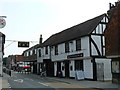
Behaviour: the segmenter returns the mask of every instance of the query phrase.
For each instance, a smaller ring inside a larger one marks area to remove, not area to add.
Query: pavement
[[[83,87],[96,89],[103,90],[120,90],[120,86],[118,86],[118,84],[113,83],[110,81],[103,81],[105,82],[101,81],[95,81],[83,80],[79,80],[67,78],[52,77],[46,77],[46,78],[59,81],[60,82],[62,82],[70,84],[83,86]],[[2,78],[1,76],[0,79],[0,89],[3,88],[3,89],[6,88],[11,88],[8,82],[8,79],[10,76],[4,73]],[[33,74],[29,74],[35,77],[41,77],[39,75]]]
[[[60,82],[62,82],[75,85],[79,85],[83,87],[95,89],[102,90],[120,90],[120,85],[113,83],[111,82],[113,81],[97,81],[83,80],[79,80],[67,78],[51,77],[46,77],[46,78],[59,81]],[[39,75],[32,74],[35,76],[40,77]]]
[[[113,82],[111,81],[103,81],[105,82],[101,81],[96,81],[82,80],[78,80],[67,78],[62,78],[54,77],[50,77],[50,79],[56,80],[67,83],[77,85],[83,86],[83,87],[96,89],[103,90],[120,90],[120,86],[118,86],[118,84],[111,83]]]
[[[3,74],[2,78],[0,75],[0,90],[4,88],[4,89],[8,88],[7,89],[8,90],[9,87],[10,89],[11,88],[8,82],[8,78],[11,76],[8,75],[3,73]]]

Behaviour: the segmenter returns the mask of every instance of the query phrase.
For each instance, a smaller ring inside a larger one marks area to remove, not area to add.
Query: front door
[[[104,81],[104,64],[102,63],[97,63],[97,80],[100,81]]]
[[[49,59],[44,59],[43,64],[44,62],[45,66],[47,76],[54,76],[54,63]]]
[[[65,77],[69,77],[69,70],[70,72],[69,67],[69,61],[67,61],[69,60],[65,61]]]

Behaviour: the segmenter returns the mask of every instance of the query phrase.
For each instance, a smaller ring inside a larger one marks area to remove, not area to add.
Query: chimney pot
[[[39,44],[41,44],[43,39],[41,34],[40,37]]]

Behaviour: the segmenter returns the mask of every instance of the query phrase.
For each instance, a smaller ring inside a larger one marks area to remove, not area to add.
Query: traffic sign
[[[19,40],[18,45],[18,47],[29,47],[29,42],[20,42]]]

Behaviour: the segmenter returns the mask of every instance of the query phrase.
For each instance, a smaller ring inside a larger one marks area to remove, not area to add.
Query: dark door
[[[57,62],[57,71],[61,71],[61,62]]]
[[[44,62],[45,66],[47,76],[54,76],[54,63],[49,59],[44,59],[43,64]]]
[[[37,66],[36,62],[33,62],[33,73],[36,74],[37,74]]]
[[[69,61],[67,61],[69,60],[65,61],[65,77],[69,77]]]

